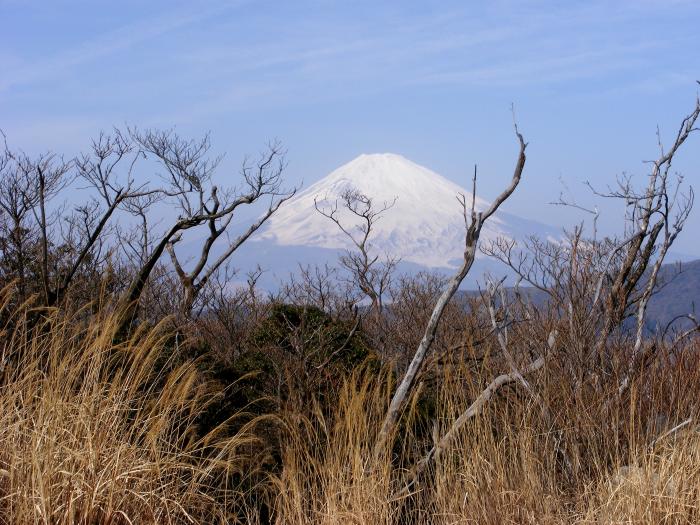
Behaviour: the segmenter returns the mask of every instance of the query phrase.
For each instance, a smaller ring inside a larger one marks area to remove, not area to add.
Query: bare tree
[[[289,281],[283,285],[276,301],[302,305],[312,305],[331,315],[340,315],[352,312],[354,307],[360,299],[351,284],[343,281],[338,275],[340,269],[327,265],[322,266],[300,265],[297,274],[290,274]]]
[[[638,193],[627,183],[620,185],[621,191],[611,193],[605,196],[625,199],[630,208],[627,213],[631,234],[624,263],[635,257],[645,261],[630,273],[638,280],[634,284],[635,288],[639,279],[637,275],[640,269],[652,265],[645,283],[641,284],[641,290],[637,299],[635,344],[633,348],[628,371],[619,385],[620,394],[628,387],[630,379],[644,354],[652,349],[652,345],[644,345],[644,328],[648,303],[657,284],[660,269],[670,248],[683,228],[692,209],[695,195],[691,186],[686,194],[679,192],[683,177],[670,178],[669,173],[675,154],[691,134],[699,129],[695,125],[700,114],[700,97],[697,97],[694,110],[683,120],[669,151],[665,151],[659,134],[660,157],[651,163],[652,167],[647,186],[645,191]],[[605,306],[608,313],[607,320],[612,317],[614,321],[624,307],[609,296]],[[622,285],[623,280],[619,275],[612,287],[611,294],[620,289],[627,294],[627,288]],[[654,253],[656,259],[651,263],[650,253]],[[645,245],[639,240],[645,236],[647,237]],[[599,345],[604,345],[602,338]]]
[[[476,197],[476,167],[474,172],[471,208],[467,204],[466,198],[463,194],[459,199],[462,205],[466,231],[464,251],[462,263],[457,271],[448,282],[435,305],[431,316],[427,324],[424,335],[402,380],[398,386],[393,396],[378,436],[374,452],[379,455],[385,451],[389,437],[393,434],[403,408],[413,388],[417,376],[424,366],[426,356],[429,351],[436,336],[437,329],[445,309],[471,268],[475,257],[480,235],[484,224],[512,194],[520,181],[526,160],[525,152],[527,145],[516,125],[515,131],[519,144],[519,152],[514,172],[509,185],[491,204],[487,209],[482,212],[475,209]]]
[[[184,292],[182,304],[182,314],[186,315],[190,313],[199,293],[206,284],[239,247],[271,217],[283,203],[295,194],[295,188],[289,191],[281,189],[281,176],[285,167],[284,154],[278,144],[271,144],[268,151],[264,153],[254,167],[244,164],[242,173],[246,186],[245,193],[238,195],[229,194],[219,197],[216,186],[212,187],[210,195],[211,200],[207,208],[211,216],[206,220],[208,235],[203,241],[199,255],[192,270],[186,271],[179,260],[174,245],[182,239],[180,234],[173,237],[166,246]],[[227,245],[221,254],[209,264],[211,250],[217,240],[225,234],[234,216],[233,212],[240,204],[251,204],[266,196],[271,197],[263,214],[242,233],[233,239],[226,234]],[[223,217],[215,217],[220,210],[228,207],[231,211]]]
[[[101,250],[109,224],[118,208],[130,200],[155,194],[158,190],[149,190],[143,185],[136,185],[131,171],[139,155],[131,141],[116,129],[113,134],[102,133],[92,143],[90,152],[68,162],[53,153],[46,153],[33,158],[21,152],[12,152],[5,147],[3,176],[2,207],[11,218],[15,232],[15,246],[19,249],[17,234],[23,228],[34,231],[39,249],[38,264],[43,302],[48,307],[62,302],[82,267]],[[76,180],[84,181],[92,192],[86,203],[77,205],[71,215],[64,215],[64,205],[53,202]],[[25,263],[20,262],[20,280],[24,280]],[[63,242],[61,249],[57,250],[59,240]],[[23,227],[30,220],[32,224]],[[122,170],[123,164],[129,164]],[[27,257],[23,254],[22,261]]]
[[[136,228],[124,229],[118,226],[117,234],[120,244],[130,260],[136,260],[140,266],[144,264],[153,248],[154,239],[151,234],[156,225],[151,223],[149,211],[161,200],[162,196],[158,193],[154,193],[130,199],[123,204],[124,210],[134,217],[137,222]]]
[[[228,262],[213,275],[200,295],[201,309],[207,313],[197,318],[197,323],[191,325],[197,332],[200,337],[204,337],[208,347],[212,349],[218,358],[230,364],[247,348],[248,339],[254,327],[258,325],[261,316],[265,316],[270,307],[269,302],[259,300],[256,283],[263,273],[259,267],[240,277]],[[241,282],[234,284],[237,276],[239,281],[245,276],[245,284]]]
[[[116,128],[112,134],[100,133],[99,137],[92,142],[90,154],[83,154],[75,160],[76,175],[93,189],[97,195],[86,204],[77,207],[76,212],[78,219],[73,222],[79,229],[76,254],[66,270],[60,278],[52,295],[53,303],[61,301],[79,269],[89,255],[99,244],[106,233],[109,222],[120,207],[128,207],[132,201],[139,201],[143,207],[146,202],[154,202],[158,197],[160,189],[150,189],[144,184],[136,184],[133,173],[134,166],[141,153],[132,141]]]
[[[32,241],[34,232],[29,220],[31,209],[31,203],[26,197],[31,187],[31,181],[19,171],[15,158],[9,150],[5,141],[5,146],[0,156],[0,215],[2,230],[2,264],[6,280],[16,279],[19,293],[20,301],[24,300],[27,294],[26,285],[26,273],[28,269]]]
[[[582,384],[585,375],[599,384],[609,365],[607,350],[609,337],[631,316],[635,319],[634,342],[628,370],[618,386],[620,394],[628,387],[631,376],[644,356],[656,346],[644,333],[648,302],[659,285],[659,272],[669,250],[684,227],[694,202],[693,188],[682,193],[683,178],[670,172],[674,157],[691,134],[698,129],[696,123],[700,113],[700,99],[696,99],[695,108],[682,122],[670,148],[666,151],[659,136],[660,156],[650,163],[651,167],[646,187],[637,191],[628,175],[619,179],[617,188],[601,192],[590,187],[595,195],[621,201],[625,207],[624,238],[599,240],[595,238],[587,239],[583,236],[583,227],[577,227],[561,244],[531,239],[519,249],[512,241],[499,240],[484,248],[484,252],[499,259],[507,265],[523,280],[549,296],[569,320],[569,343],[580,347],[577,383]],[[570,205],[593,214],[595,223],[599,215],[597,209],[590,210],[561,198],[558,204]]]
[[[168,251],[182,294],[178,310],[188,316],[201,290],[231,256],[296,191],[282,188],[282,174],[285,167],[284,152],[278,143],[271,144],[257,162],[242,164],[242,188],[218,189],[211,179],[221,157],[211,157],[209,136],[197,141],[184,140],[171,131],[116,130],[101,134],[93,141],[89,152],[69,161],[50,152],[34,157],[10,150],[6,144],[0,156],[0,211],[2,215],[2,252],[14,260],[6,271],[8,276],[18,278],[21,295],[26,296],[27,272],[31,266],[44,305],[53,306],[63,302],[79,275],[87,276],[86,282],[95,282],[99,270],[113,254],[116,239],[129,257],[133,277],[116,305],[124,312],[123,331],[136,311],[136,303],[164,251]],[[202,242],[200,253],[191,268],[178,258],[175,247],[183,232],[198,226],[206,226],[208,233]],[[261,216],[236,236],[229,235],[234,214],[241,206],[266,202]],[[153,188],[136,182],[135,171],[151,158],[164,169],[162,183]],[[174,207],[180,212],[174,223],[159,236],[154,233],[150,216],[157,205]],[[66,214],[67,205],[60,202],[65,190],[83,182],[88,197]],[[116,223],[117,211],[133,214],[138,224],[136,230],[126,231]],[[223,249],[215,258],[212,254],[217,240]]]
[[[56,291],[52,283],[52,275],[50,271],[50,260],[52,229],[59,216],[57,212],[52,213],[48,208],[48,202],[71,182],[72,176],[71,171],[72,163],[52,153],[45,153],[33,158],[22,152],[8,152],[13,162],[13,168],[11,176],[14,180],[13,186],[22,193],[21,197],[23,204],[31,213],[36,228],[40,252],[39,257],[39,275],[41,286],[41,292],[44,304],[51,306],[56,300]]]
[[[282,189],[282,174],[285,166],[284,153],[278,144],[271,144],[268,149],[254,165],[245,162],[242,169],[244,188],[241,192],[230,189],[220,190],[212,181],[212,176],[222,158],[209,156],[210,142],[208,135],[199,141],[185,140],[171,131],[152,131],[140,132],[132,129],[131,135],[145,154],[154,158],[165,170],[162,176],[164,184],[162,194],[176,206],[180,213],[174,224],[157,240],[120,301],[120,308],[124,314],[121,329],[125,329],[135,314],[138,300],[151,273],[164,251],[168,251],[183,292],[180,310],[182,314],[189,315],[200,291],[230,257],[295,191]],[[201,247],[200,254],[191,270],[186,270],[176,253],[174,245],[181,240],[182,232],[206,224],[208,234]],[[269,196],[266,211],[238,237],[230,238],[226,234],[236,211],[242,206],[259,202]],[[216,241],[224,237],[227,242],[222,254],[210,262],[211,251]]]
[[[573,383],[581,383],[583,377],[590,372],[590,350],[595,344],[595,334],[600,318],[592,304],[592,298],[599,269],[604,265],[604,260],[608,254],[609,242],[600,242],[596,244],[586,244],[582,237],[582,229],[576,228],[558,241],[545,241],[535,238],[525,239],[520,246],[506,239],[499,239],[483,247],[482,252],[493,255],[509,264],[518,277],[517,291],[538,299],[540,309],[551,312],[553,318],[567,320],[566,330],[560,330],[558,337],[559,346],[565,349],[560,365],[567,370]],[[520,282],[531,286],[526,292],[520,289]]]
[[[391,283],[393,271],[399,262],[398,258],[388,256],[381,260],[379,254],[373,255],[370,239],[375,225],[382,218],[383,214],[394,206],[396,198],[389,202],[384,202],[380,207],[376,207],[373,199],[354,188],[350,187],[342,192],[340,199],[340,204],[336,201],[328,207],[322,207],[315,197],[314,204],[317,211],[334,222],[337,226],[350,240],[356,250],[347,250],[340,260],[342,266],[350,273],[352,281],[356,283],[362,292],[370,301],[372,310],[378,320],[383,310],[383,299]],[[341,216],[346,209],[351,217],[346,221]]]

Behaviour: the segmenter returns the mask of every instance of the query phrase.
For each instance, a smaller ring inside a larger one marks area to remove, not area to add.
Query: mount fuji
[[[465,194],[469,205],[472,193],[432,171],[396,154],[380,154],[363,154],[337,169],[288,201],[268,221],[251,244],[268,243],[281,247],[303,247],[337,251],[352,248],[351,241],[334,223],[315,209],[315,201],[321,209],[329,209],[337,204],[339,221],[351,232],[359,233],[359,219],[343,208],[341,196],[345,190],[354,189],[371,198],[377,208],[395,203],[383,213],[373,228],[369,243],[371,254],[392,256],[422,268],[447,269],[457,266],[461,260],[464,242],[465,229],[461,206],[456,197]],[[505,213],[499,211],[484,224],[480,243],[486,243],[499,237],[518,240],[532,234],[546,238],[555,238],[559,236],[553,227]],[[477,196],[475,204],[478,211],[485,209],[490,203]]]
[[[357,218],[342,207],[342,194],[350,188],[370,197],[377,208],[393,203],[374,225],[368,244],[370,255],[387,256],[400,259],[397,269],[398,273],[411,274],[426,270],[449,274],[461,262],[465,231],[462,209],[456,197],[462,193],[471,205],[471,192],[432,171],[396,154],[362,154],[289,199],[251,238],[237,249],[231,261],[239,276],[233,278],[231,285],[244,284],[246,273],[259,266],[264,272],[257,284],[269,291],[276,290],[303,266],[337,267],[343,250],[353,248],[351,241],[332,221],[317,211],[315,204],[326,210],[338,204],[338,218],[347,229],[356,234]],[[480,240],[481,246],[498,237],[519,240],[531,235],[558,240],[562,235],[556,228],[499,211],[485,223]],[[477,259],[465,282],[467,288],[476,285],[486,272],[499,275],[509,274],[504,265],[477,252]],[[198,244],[183,242],[182,249],[195,255]],[[489,203],[478,196],[475,203],[477,209],[484,209]],[[215,247],[211,254],[216,256],[221,248]],[[237,227],[246,228],[245,220]]]

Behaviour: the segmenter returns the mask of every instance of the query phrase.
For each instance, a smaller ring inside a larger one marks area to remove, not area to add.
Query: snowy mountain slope
[[[455,266],[461,258],[464,235],[464,221],[457,195],[464,194],[470,199],[470,192],[436,173],[396,154],[373,154],[360,156],[337,169],[284,204],[255,238],[256,242],[271,243],[276,245],[333,249],[350,248],[350,242],[334,223],[315,210],[314,198],[321,208],[328,208],[337,202],[345,189],[354,188],[372,198],[377,206],[397,200],[376,224],[372,237],[372,251],[398,257],[404,261],[430,268],[447,268]],[[482,243],[501,236],[516,240],[532,234],[544,237],[558,237],[559,233],[551,227],[504,213],[498,213],[486,223],[482,232]],[[359,224],[358,220],[346,211],[338,216],[343,224]],[[477,196],[476,209],[484,209],[489,203]]]

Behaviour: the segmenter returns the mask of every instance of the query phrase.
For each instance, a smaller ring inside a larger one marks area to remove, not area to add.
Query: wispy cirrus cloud
[[[644,19],[663,11],[656,1],[639,2],[627,0],[615,4],[599,1],[561,4],[550,1],[511,2],[500,0],[481,5],[447,4],[435,10],[417,9],[412,3],[388,3],[356,2],[350,5],[323,2],[271,3],[219,2],[185,7],[114,28],[103,35],[72,48],[62,49],[30,64],[19,62],[15,56],[5,61],[7,74],[0,79],[0,94],[18,86],[28,86],[91,62],[97,70],[110,68],[110,56],[133,57],[134,66],[122,65],[115,87],[117,98],[157,90],[161,83],[174,95],[191,93],[193,81],[203,94],[188,101],[187,110],[201,115],[209,106],[213,112],[227,109],[225,104],[275,99],[290,101],[294,94],[315,92],[321,97],[353,95],[360,92],[385,92],[405,86],[503,86],[541,85],[659,68],[655,54],[684,36],[657,32],[643,32]],[[167,36],[166,56],[145,58],[134,54],[137,44]],[[698,10],[684,1],[679,9]],[[148,71],[148,60],[160,60]]]
[[[493,6],[479,12],[461,7],[433,14],[402,12],[379,13],[369,18],[348,16],[341,25],[332,17],[317,16],[294,27],[281,27],[276,39],[248,40],[241,42],[229,36],[181,51],[179,58],[185,69],[202,78],[211,89],[208,96],[187,107],[184,114],[196,119],[213,112],[259,104],[283,104],[306,99],[322,100],[388,92],[408,86],[446,86],[516,88],[527,86],[545,86],[628,75],[629,83],[639,83],[639,77],[662,67],[657,58],[670,48],[692,44],[693,34],[644,33],[640,17],[648,16],[652,8],[629,10],[623,1],[617,8],[602,2],[573,3],[564,8],[553,2],[494,2]]]
[[[95,39],[86,41],[74,48],[59,50],[54,54],[29,63],[14,56],[4,59],[0,53],[0,63],[4,62],[5,71],[0,81],[0,92],[14,86],[32,83],[42,79],[50,78],[57,73],[70,69],[85,63],[107,57],[117,52],[124,51],[137,44],[183,28],[196,22],[203,21],[247,2],[243,0],[235,2],[217,2],[204,8],[193,6],[173,11],[167,11],[155,17],[132,22],[109,31]]]

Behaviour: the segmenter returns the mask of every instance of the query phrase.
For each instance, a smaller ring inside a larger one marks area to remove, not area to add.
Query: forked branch
[[[476,169],[474,175],[471,209],[468,208],[465,197],[461,195],[461,201],[465,222],[465,243],[462,263],[457,271],[448,282],[436,303],[426,327],[423,337],[404,376],[392,398],[386,415],[379,433],[375,447],[375,455],[379,455],[385,452],[389,438],[394,432],[395,428],[405,404],[414,386],[417,377],[423,368],[426,357],[435,339],[438,326],[448,304],[467,275],[473,264],[479,239],[483,225],[511,195],[520,182],[526,159],[525,152],[527,145],[516,125],[515,131],[519,144],[519,152],[514,172],[509,185],[492,203],[485,212],[478,212],[475,208],[476,197],[475,193],[476,181]]]

